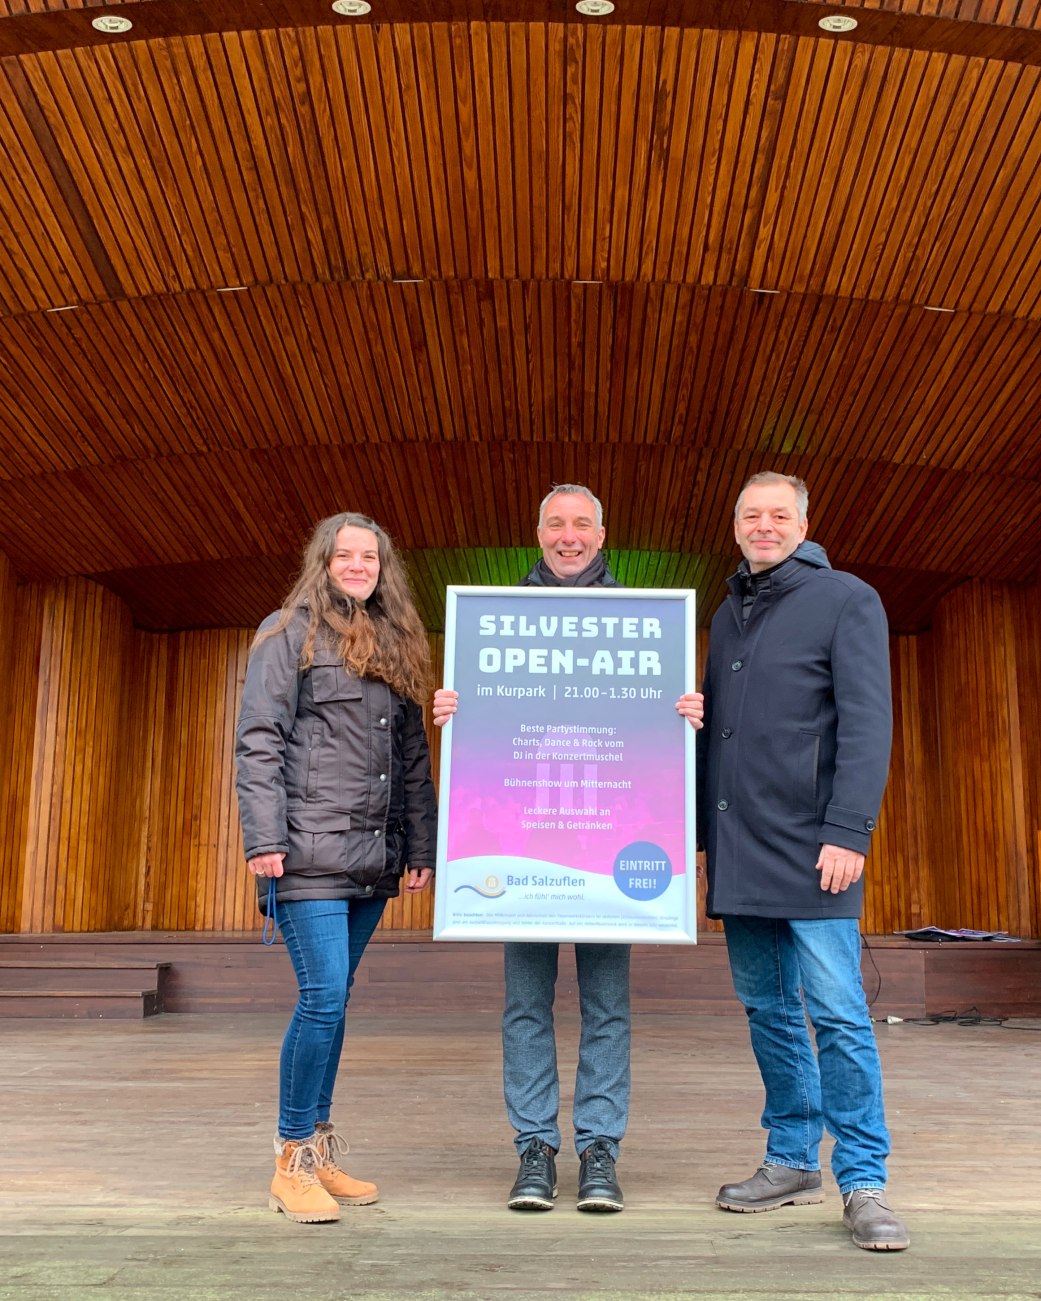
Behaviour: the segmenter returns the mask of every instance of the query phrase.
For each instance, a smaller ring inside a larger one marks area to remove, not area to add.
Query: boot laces
[[[601,1142],[596,1142],[583,1151],[583,1157],[587,1170],[601,1176],[611,1174],[613,1169],[614,1160],[607,1146]]]
[[[546,1153],[544,1147],[534,1140],[521,1154],[522,1165],[526,1173],[540,1169],[546,1161]]]
[[[885,1201],[885,1189],[874,1187],[869,1188],[853,1190],[846,1198],[847,1205],[851,1203],[854,1197],[858,1196],[862,1199],[870,1199],[886,1209],[889,1209]]]
[[[304,1186],[317,1182],[316,1164],[321,1163],[321,1155],[313,1138],[298,1143],[292,1152],[286,1166],[286,1176],[290,1178],[298,1178]]]
[[[347,1155],[350,1151],[348,1143],[345,1138],[333,1130],[326,1130],[316,1133],[315,1147],[319,1163],[326,1167],[339,1168],[338,1157]]]

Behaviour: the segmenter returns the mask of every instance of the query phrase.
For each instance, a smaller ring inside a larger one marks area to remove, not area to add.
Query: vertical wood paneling
[[[233,734],[252,630],[232,629],[173,634],[135,632],[119,599],[83,579],[17,588],[9,567],[0,560],[0,635],[0,803],[7,831],[0,845],[0,928],[27,932],[145,929],[240,931],[260,928],[253,882],[244,869],[234,793]],[[932,632],[891,639],[895,714],[893,762],[877,838],[867,869],[865,933],[884,933],[928,923],[1002,929],[1025,937],[1041,934],[1041,757],[1033,740],[1041,730],[1036,684],[1041,678],[1041,645],[1036,590],[974,582],[944,597]],[[382,923],[385,930],[427,929],[432,922],[433,894],[391,901]],[[443,636],[431,635],[435,683],[443,675]],[[437,780],[441,734],[431,726],[426,708]]]
[[[931,633],[915,637],[895,637],[891,639],[894,722],[893,748],[889,780],[866,870],[863,931],[868,934],[880,934],[935,923],[932,864],[943,860],[934,850],[935,832],[942,822],[937,813],[939,793],[937,767],[936,702]]]
[[[18,739],[25,712],[23,705],[24,697],[18,694],[17,674],[20,658],[20,640],[27,632],[21,623],[14,575],[8,559],[0,553],[0,807],[5,833],[0,839],[0,932],[18,931],[22,878],[18,809],[22,802],[20,789],[15,780],[15,756],[18,752]]]
[[[1031,935],[1041,934],[1041,742],[1041,696],[1038,691],[1041,680],[1041,622],[1039,618],[1039,593],[1037,589],[1017,588],[1011,590],[1011,611],[1016,659],[1014,679],[1011,687],[1015,694],[1021,743],[1015,758],[1014,777],[1022,782],[1026,848],[1029,855],[1025,872],[1018,877],[1020,892],[1033,920]]]
[[[956,589],[940,603],[934,627],[938,714],[941,840],[934,847],[933,874],[938,925],[1004,929],[1021,936],[1037,934],[1036,887],[1038,869],[1036,827],[1027,820],[1037,815],[1030,791],[1037,792],[1037,733],[1025,732],[1020,707],[1020,640],[1026,669],[1037,666],[1036,618],[1017,640],[1016,610],[1011,588],[973,582]],[[1036,702],[1027,701],[1027,719],[1036,716]],[[1036,688],[1036,680],[1025,679],[1027,693]]]
[[[241,628],[169,635],[158,652],[160,665],[150,680],[154,695],[145,705],[156,721],[152,748],[154,773],[148,814],[147,895],[144,906],[150,928],[177,930],[246,930],[259,926],[253,880],[246,871],[234,795],[234,727],[252,632]]]
[[[19,630],[12,643],[15,649],[11,686],[10,751],[4,769],[4,805],[6,834],[0,840],[0,851],[3,855],[5,891],[11,890],[4,912],[11,916],[12,930],[25,930],[23,903],[32,886],[26,879],[26,832],[31,804],[37,791],[33,779],[42,618],[42,587],[32,587],[19,592],[14,603],[14,625]]]
[[[125,725],[126,694],[133,682],[134,639],[128,609],[115,597],[87,580],[68,580],[42,588],[26,589],[17,601],[20,616],[13,681],[12,747],[5,788],[9,848],[5,845],[5,875],[10,882],[13,869],[17,895],[17,929],[36,932],[126,928],[131,925],[137,866],[127,851],[131,830],[137,823],[137,756],[128,749]]]
[[[433,888],[418,896],[408,896],[402,892],[397,899],[390,900],[380,923],[381,930],[410,930],[431,928],[433,921],[434,891],[437,887],[436,877]],[[430,744],[433,775],[436,789],[439,782],[440,772],[441,730],[432,724],[432,701],[428,701],[424,709],[424,721]],[[444,634],[431,634],[429,638],[433,682],[438,686],[443,679],[444,661]]]

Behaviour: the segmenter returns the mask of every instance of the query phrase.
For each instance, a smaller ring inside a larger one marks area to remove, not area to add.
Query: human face
[[[579,494],[556,494],[547,502],[537,533],[546,564],[556,577],[563,579],[579,574],[591,563],[602,546],[605,538],[605,528],[597,526],[595,508],[589,499]]]
[[[734,528],[737,542],[753,573],[761,572],[778,564],[792,554],[806,536],[808,521],[799,519],[795,489],[787,483],[753,485],[745,489],[740,500]]]
[[[328,573],[337,587],[356,600],[363,603],[371,596],[378,582],[380,567],[378,541],[375,534],[368,529],[345,525],[337,532],[334,552],[328,564]]]

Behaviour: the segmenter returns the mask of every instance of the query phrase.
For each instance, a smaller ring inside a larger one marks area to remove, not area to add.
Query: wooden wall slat
[[[14,654],[12,685],[18,702],[13,710],[12,747],[5,760],[5,799],[11,831],[3,862],[8,919],[17,900],[16,929],[40,930],[121,929],[132,923],[130,907],[137,868],[126,849],[135,818],[136,776],[140,755],[128,747],[121,728],[128,685],[134,681],[130,611],[108,592],[84,580],[67,580],[42,590],[23,592],[18,603],[24,618]]]
[[[940,776],[945,820],[944,848],[952,871],[936,875],[938,909],[949,919],[946,924],[965,924],[1026,934],[1036,925],[1036,778],[1025,787],[1022,772],[1037,761],[1032,739],[1023,733],[1018,666],[1020,655],[1011,591],[991,584],[965,584],[941,602],[934,630],[939,701]],[[1024,669],[1037,664],[1037,621],[1030,629],[1020,624]],[[974,916],[980,920],[966,923],[951,922],[955,916]],[[1030,705],[1026,716],[1028,722],[1036,706]]]
[[[17,630],[32,637],[32,624],[25,628],[18,618],[23,612],[12,567],[5,556],[0,555],[0,810],[7,831],[0,844],[0,932],[13,932],[19,929],[23,880],[23,864],[21,851],[24,793],[20,780],[19,760],[27,710],[24,683],[19,678],[20,659],[16,654]]]

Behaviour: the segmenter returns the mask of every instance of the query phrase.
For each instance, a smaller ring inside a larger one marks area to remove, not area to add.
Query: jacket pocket
[[[362,682],[352,675],[339,663],[314,663],[310,671],[313,699],[318,703],[337,701],[361,700],[363,692]]]
[[[336,810],[307,808],[287,811],[288,839],[287,870],[302,875],[320,876],[333,873],[341,874],[346,870],[347,854],[347,837],[351,824],[350,814]]]
[[[816,814],[818,783],[818,769],[820,745],[820,736],[816,733],[799,731],[794,758],[794,780],[793,803],[796,811],[808,814]]]

